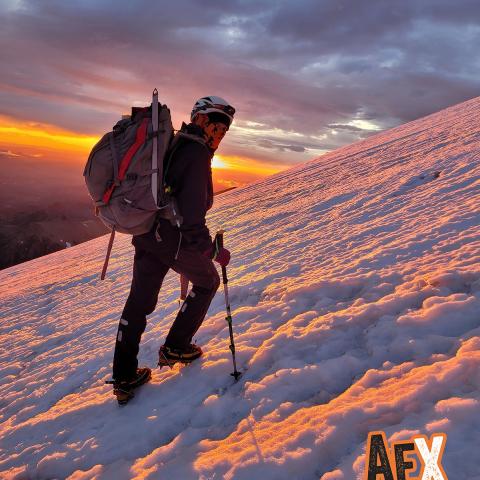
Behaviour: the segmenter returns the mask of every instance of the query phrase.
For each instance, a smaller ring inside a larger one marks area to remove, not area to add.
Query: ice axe
[[[101,280],[104,280],[105,278],[106,273],[110,257],[115,235],[115,227],[113,227],[112,230],[109,240],[107,251],[104,263],[101,274]]]
[[[181,287],[180,297],[178,301],[179,306],[181,302],[186,300],[188,291],[189,282],[188,278],[184,275],[180,273],[180,289]]]
[[[237,370],[235,352],[234,338],[233,335],[232,319],[229,299],[228,290],[228,281],[226,267],[222,265],[222,277],[224,289],[226,308],[227,315],[226,318],[229,328],[230,343],[229,347],[231,351],[232,355],[234,370],[231,374],[235,379],[236,382],[242,373]],[[224,231],[220,229],[216,234],[214,242],[215,242],[215,250],[217,251],[221,248],[223,248],[223,237]]]

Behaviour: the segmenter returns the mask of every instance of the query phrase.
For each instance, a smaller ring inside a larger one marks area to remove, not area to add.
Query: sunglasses
[[[229,105],[214,104],[213,107],[222,111],[226,113],[231,116],[234,116],[235,112],[235,108]]]
[[[208,105],[204,105],[198,109],[199,113],[200,111],[209,109],[214,108],[223,112],[233,117],[235,113],[235,108],[229,105],[215,104],[212,104]]]

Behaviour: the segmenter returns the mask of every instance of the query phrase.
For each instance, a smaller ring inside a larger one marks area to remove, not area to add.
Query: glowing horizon
[[[49,154],[48,160],[59,160],[65,156],[65,153],[86,158],[93,145],[100,139],[100,136],[92,136],[84,135],[54,126],[47,124],[18,120],[5,116],[0,116],[0,148],[6,152],[10,151],[12,157],[19,156],[24,156],[38,158],[43,158]],[[21,154],[14,151],[21,148]]]
[[[38,161],[39,165],[51,161],[57,162],[67,166],[80,165],[85,162],[92,147],[96,144],[102,135],[86,135],[45,123],[18,120],[11,117],[0,115],[0,152],[5,156],[12,159],[28,158]],[[216,153],[213,158],[212,164],[215,192],[226,188],[242,186],[276,173],[286,168],[286,165],[276,165],[260,161],[254,158],[237,155],[228,155]]]

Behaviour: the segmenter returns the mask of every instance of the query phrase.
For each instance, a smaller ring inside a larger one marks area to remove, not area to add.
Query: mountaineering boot
[[[143,367],[141,368],[137,368],[136,374],[131,380],[115,381],[115,380],[105,382],[108,383],[113,384],[113,393],[117,398],[118,403],[122,405],[126,404],[130,399],[134,397],[134,389],[142,385],[147,382],[151,379],[151,369],[147,367]]]
[[[159,360],[158,364],[161,368],[164,366],[168,366],[172,368],[175,363],[180,362],[178,363],[188,364],[200,357],[203,353],[200,347],[195,344],[191,344],[184,349],[177,349],[171,348],[165,345],[161,346],[159,352]]]

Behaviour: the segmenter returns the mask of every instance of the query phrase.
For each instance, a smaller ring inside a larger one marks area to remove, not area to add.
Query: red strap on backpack
[[[140,147],[146,140],[148,124],[150,120],[149,118],[144,118],[141,123],[136,132],[136,137],[135,141],[127,151],[125,155],[122,159],[120,163],[118,178],[121,182],[125,177],[126,173],[133,157]],[[115,184],[112,184],[105,192],[102,199],[105,204],[108,204],[115,188]]]

